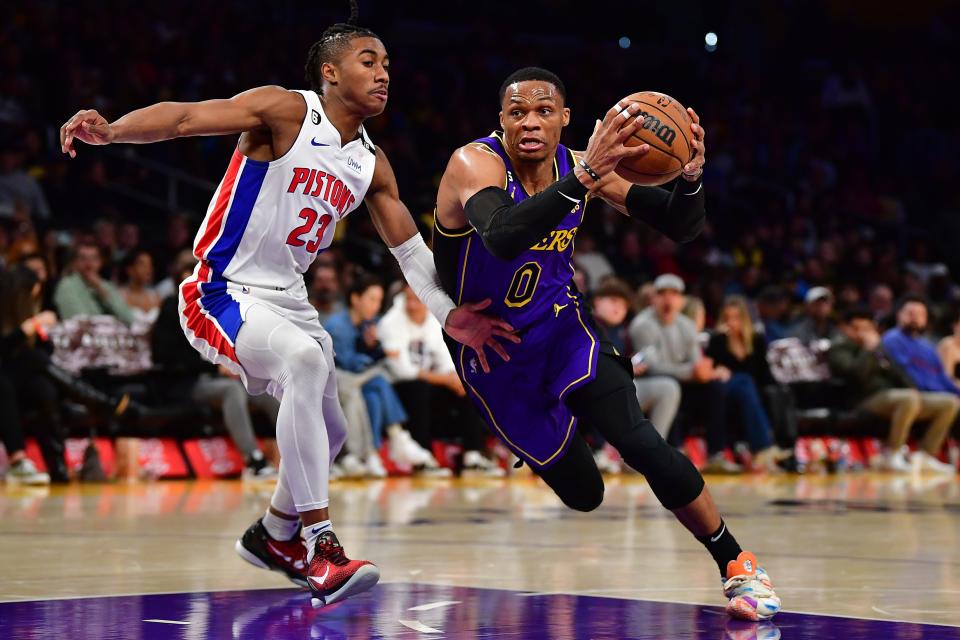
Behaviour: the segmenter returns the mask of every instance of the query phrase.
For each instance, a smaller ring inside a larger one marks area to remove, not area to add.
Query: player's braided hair
[[[359,16],[359,8],[357,0],[350,0],[351,15],[346,22],[332,25],[323,32],[319,40],[310,47],[305,67],[305,77],[310,89],[321,95],[323,82],[320,70],[322,64],[336,60],[343,52],[349,42],[356,37],[368,37],[379,38],[371,30],[358,26],[356,22]]]

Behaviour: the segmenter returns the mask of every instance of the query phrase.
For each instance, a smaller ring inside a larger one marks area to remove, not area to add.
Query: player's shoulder
[[[462,171],[475,172],[479,170],[505,170],[505,166],[501,157],[486,145],[478,142],[471,142],[456,149],[451,156],[448,166],[447,171]]]
[[[301,92],[287,89],[278,85],[264,85],[239,93],[234,99],[250,103],[257,111],[268,112],[276,117],[300,121],[304,118],[308,107],[306,98]]]

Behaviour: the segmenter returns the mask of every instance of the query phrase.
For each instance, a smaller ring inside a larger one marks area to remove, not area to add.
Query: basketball
[[[625,142],[626,146],[637,146],[645,143],[650,145],[650,151],[639,158],[624,158],[616,169],[616,173],[631,183],[648,186],[661,185],[676,178],[692,157],[693,151],[690,142],[692,134],[690,128],[692,121],[684,106],[668,95],[653,91],[644,91],[629,95],[623,99],[630,103],[640,103],[644,124]]]

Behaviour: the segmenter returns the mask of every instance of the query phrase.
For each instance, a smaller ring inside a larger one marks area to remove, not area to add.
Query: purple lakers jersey
[[[523,342],[503,345],[512,359],[507,363],[494,356],[489,359],[491,371],[484,375],[471,351],[448,339],[447,344],[460,376],[480,414],[506,445],[535,468],[544,468],[556,461],[566,448],[576,427],[576,420],[562,400],[571,391],[594,379],[600,342],[573,281],[574,269],[572,262],[575,235],[583,219],[585,201],[572,206],[568,215],[545,237],[511,261],[494,257],[486,248],[473,226],[450,230],[436,223],[433,250],[440,278],[447,293],[458,304],[490,299],[493,303],[483,312],[507,320],[518,332]],[[530,197],[516,176],[499,133],[475,141],[499,156],[505,164],[506,178],[503,187],[516,203]],[[560,144],[553,160],[555,180],[574,169],[573,152]]]

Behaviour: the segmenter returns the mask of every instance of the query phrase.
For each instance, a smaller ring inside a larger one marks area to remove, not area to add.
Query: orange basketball
[[[639,103],[644,120],[642,128],[638,129],[625,144],[630,147],[646,143],[652,147],[648,153],[638,158],[626,158],[620,162],[615,172],[623,178],[635,184],[650,186],[663,184],[677,177],[694,154],[690,143],[692,135],[690,128],[692,121],[684,106],[668,95],[652,91],[644,91],[629,95],[624,100],[631,103]]]

